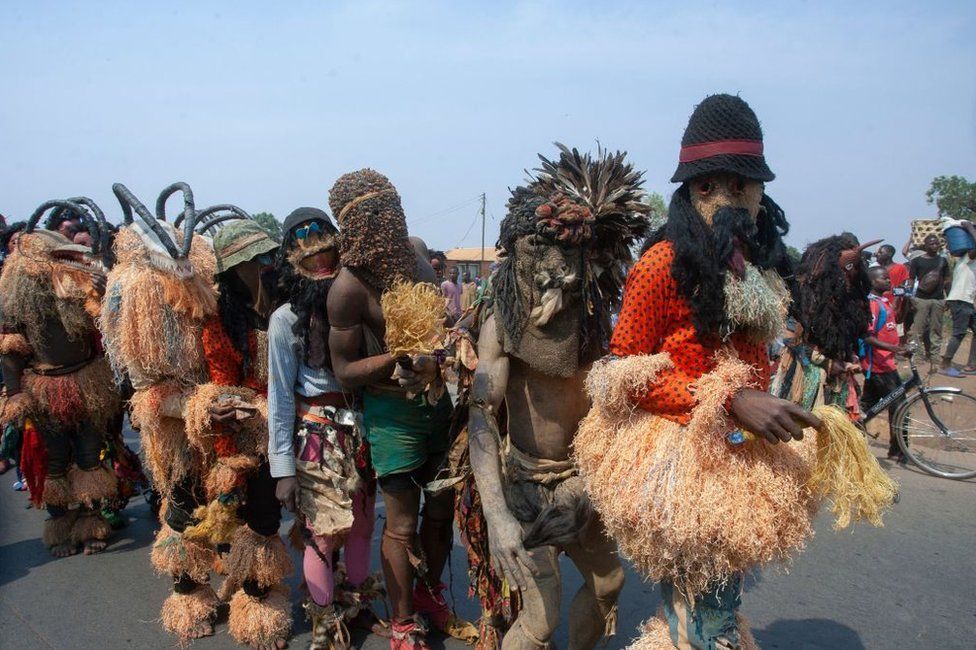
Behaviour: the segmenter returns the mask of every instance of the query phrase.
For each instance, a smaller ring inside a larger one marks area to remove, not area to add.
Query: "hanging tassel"
[[[846,413],[836,406],[821,406],[812,411],[821,421],[822,425],[817,434],[816,466],[807,484],[812,492],[833,501],[832,511],[835,517],[834,530],[844,529],[853,521],[866,520],[876,526],[882,526],[882,512],[894,502],[898,486],[883,470],[869,449],[863,433],[849,419]]]

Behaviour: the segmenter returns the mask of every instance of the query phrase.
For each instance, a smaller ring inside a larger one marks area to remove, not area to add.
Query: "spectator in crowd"
[[[892,306],[884,296],[891,288],[889,273],[883,266],[871,267],[868,272],[871,283],[871,292],[869,296],[872,317],[867,335],[864,339],[866,351],[861,361],[865,376],[864,388],[862,395],[862,407],[866,409],[871,407],[889,394],[901,384],[895,359],[895,353],[904,353],[904,348],[900,345]],[[895,408],[900,404],[897,400],[889,407],[889,441],[888,458],[904,464],[905,460],[891,427]]]
[[[439,258],[434,257],[430,259],[430,263],[431,267],[434,271],[438,283],[442,283],[444,280],[444,265]]]
[[[470,272],[465,272],[462,277],[461,306],[462,311],[469,309],[475,302],[477,298],[478,284],[472,280]]]
[[[900,340],[903,345],[906,341],[908,332],[911,326],[913,315],[910,306],[910,301],[905,295],[906,285],[909,276],[908,267],[904,264],[895,262],[893,258],[895,254],[895,247],[887,243],[878,248],[876,255],[877,264],[888,271],[892,289],[886,292],[884,296],[892,306],[896,324],[899,329]]]
[[[906,265],[894,261],[895,250],[894,246],[887,244],[880,246],[876,254],[876,258],[878,265],[886,269],[888,272],[892,288],[899,287],[903,287],[909,277],[909,272]],[[895,306],[894,294],[889,290],[884,296]]]
[[[461,288],[458,282],[459,274],[459,268],[455,267],[450,270],[449,279],[442,282],[440,286],[446,301],[448,314],[451,318],[455,322],[461,313]],[[444,275],[442,270],[441,275]]]
[[[976,309],[973,304],[976,300],[976,249],[970,251],[956,262],[952,277],[951,286],[946,301],[952,320],[952,333],[947,343],[942,360],[942,374],[957,378],[967,374],[976,374],[976,342],[971,340],[967,366],[961,372],[952,366],[953,359],[968,330],[976,334]],[[976,229],[971,222],[963,222],[963,225],[976,240]]]
[[[944,309],[945,290],[950,278],[948,261],[939,254],[941,246],[938,236],[931,234],[924,239],[924,254],[914,258],[909,262],[909,280],[911,284],[918,283],[913,301],[915,316],[912,328],[912,337],[919,349],[924,351],[930,365],[929,374],[936,374],[939,369],[939,352],[941,347]]]

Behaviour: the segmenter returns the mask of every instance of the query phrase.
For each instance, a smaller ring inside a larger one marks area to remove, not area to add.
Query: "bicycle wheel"
[[[976,477],[976,397],[967,394],[946,389],[935,388],[923,393],[914,393],[896,412],[893,424],[894,431],[898,432],[898,444],[905,456],[929,474],[945,478],[962,479]],[[931,415],[926,407],[924,400],[926,396],[931,406]]]

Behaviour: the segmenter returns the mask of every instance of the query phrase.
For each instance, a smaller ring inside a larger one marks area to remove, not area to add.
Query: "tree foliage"
[[[976,220],[976,183],[970,182],[962,176],[940,176],[933,179],[930,189],[926,193],[928,203],[936,203],[939,215],[956,219]]]
[[[267,231],[273,240],[279,243],[282,241],[283,233],[283,226],[272,213],[266,212],[260,212],[252,215],[253,219]]]
[[[667,217],[667,205],[664,198],[660,193],[651,191],[647,194],[644,200],[646,204],[650,206],[649,222],[650,226],[649,231],[653,231],[662,226]]]

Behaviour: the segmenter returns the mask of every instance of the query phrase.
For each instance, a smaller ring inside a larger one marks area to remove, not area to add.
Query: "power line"
[[[462,244],[468,236],[481,215],[478,213],[471,222],[466,232],[458,242],[455,248],[460,248]]]
[[[481,199],[481,195],[478,195],[461,203],[434,213],[432,213],[418,219],[411,220],[415,224],[423,223],[433,218],[447,214],[461,209]]]

